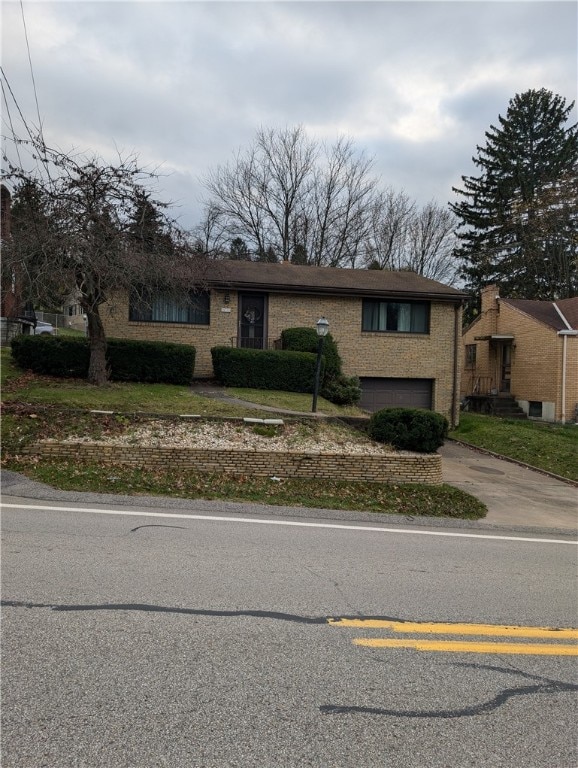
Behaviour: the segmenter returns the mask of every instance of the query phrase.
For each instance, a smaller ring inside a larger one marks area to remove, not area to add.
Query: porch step
[[[492,406],[494,415],[502,418],[525,419],[528,417],[512,396],[503,396],[503,395],[494,399]]]

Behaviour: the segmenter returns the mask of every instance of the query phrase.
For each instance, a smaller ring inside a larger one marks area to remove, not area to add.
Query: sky
[[[143,166],[161,169],[157,195],[176,204],[173,213],[186,228],[194,227],[202,217],[203,179],[212,168],[230,161],[238,149],[250,146],[258,129],[303,126],[311,138],[332,143],[342,134],[351,138],[358,151],[373,159],[372,172],[383,186],[404,192],[421,205],[433,200],[443,206],[455,198],[451,186],[460,186],[461,176],[476,172],[471,160],[486,131],[507,109],[509,100],[517,93],[544,87],[572,102],[577,92],[577,40],[578,6],[575,2],[539,1],[388,1],[202,2],[162,0],[30,2],[26,0],[2,0],[2,65],[8,104],[2,102],[2,137],[27,135],[8,85],[27,123],[37,126],[39,114],[48,146],[100,155],[108,161],[135,153]]]

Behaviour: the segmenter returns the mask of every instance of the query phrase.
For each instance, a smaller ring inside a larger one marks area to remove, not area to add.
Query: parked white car
[[[49,323],[41,321],[37,321],[37,325],[33,330],[34,335],[55,335],[55,329],[53,325]]]

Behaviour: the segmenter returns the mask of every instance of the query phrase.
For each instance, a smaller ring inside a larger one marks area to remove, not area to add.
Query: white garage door
[[[433,379],[406,379],[367,377],[361,379],[362,396],[360,403],[361,408],[371,412],[387,407],[410,407],[432,409],[432,403]]]

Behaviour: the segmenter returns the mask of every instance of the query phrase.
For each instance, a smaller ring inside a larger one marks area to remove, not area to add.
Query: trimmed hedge
[[[87,338],[65,337],[59,337],[44,335],[20,335],[11,340],[11,355],[21,368],[31,370],[37,374],[54,376],[61,378],[86,378],[89,366],[90,354],[89,344]]]
[[[269,351],[242,349],[220,346],[211,349],[214,373],[217,380],[230,387],[265,389],[302,392],[312,392],[314,387],[316,355],[304,352]],[[321,374],[323,376],[323,360]]]
[[[195,348],[191,346],[171,343],[117,339],[108,339],[107,344],[107,359],[112,380],[153,383],[165,383],[187,385],[192,382],[195,360]],[[31,370],[39,374],[67,378],[86,378],[90,359],[90,349],[89,340],[85,338],[44,336],[31,336],[21,335],[11,341],[12,356],[20,367]]]
[[[370,436],[376,441],[389,444],[398,449],[427,453],[433,453],[443,444],[448,432],[449,426],[448,421],[443,415],[427,410],[404,408],[387,408],[376,412],[371,417],[368,431]]]
[[[283,330],[281,334],[282,350],[306,352],[317,354],[319,336],[314,328],[306,327],[297,327]],[[329,332],[324,339],[323,350],[322,354],[325,359],[325,375],[328,377],[338,377],[342,372],[342,363],[341,358],[338,352],[337,344]]]

